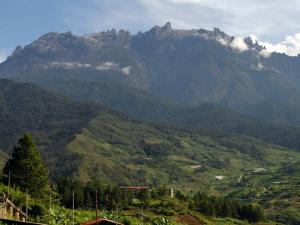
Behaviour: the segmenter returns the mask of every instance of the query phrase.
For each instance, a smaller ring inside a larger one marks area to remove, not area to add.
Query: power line
[[[74,225],[75,223],[74,216],[75,202],[75,193],[73,188],[72,197],[72,224]]]
[[[95,202],[96,216],[96,225],[98,225],[98,192],[96,188],[95,193]]]

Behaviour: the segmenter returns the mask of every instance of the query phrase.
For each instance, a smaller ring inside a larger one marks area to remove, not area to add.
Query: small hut
[[[101,218],[98,219],[93,221],[87,222],[83,224],[80,225],[122,225],[124,224],[120,223],[110,220]]]
[[[20,221],[25,221],[26,219],[26,214],[20,209],[15,206],[14,203],[4,196],[5,197],[0,197],[0,217],[1,219],[5,219],[9,218],[14,219]]]

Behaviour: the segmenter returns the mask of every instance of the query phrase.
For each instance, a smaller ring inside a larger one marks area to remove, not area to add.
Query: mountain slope
[[[101,103],[111,108],[141,120],[146,120],[155,123],[162,123],[170,126],[177,127],[192,128],[209,130],[213,132],[226,133],[241,134],[261,139],[270,143],[281,145],[290,148],[300,150],[300,143],[297,138],[300,134],[300,129],[293,127],[284,125],[285,123],[295,125],[297,124],[288,121],[275,125],[268,122],[279,121],[280,117],[276,114],[281,111],[278,108],[281,105],[273,104],[278,110],[270,111],[267,113],[264,112],[272,107],[266,103],[254,107],[253,112],[247,108],[248,113],[265,121],[260,121],[252,117],[247,116],[217,105],[208,103],[195,107],[188,107],[174,103],[170,103],[170,101],[149,94],[139,89],[128,87],[118,83],[106,81],[83,81],[82,79],[64,74],[48,74],[36,80],[36,76],[31,76],[27,79],[49,90],[64,95],[69,96],[75,100],[83,102],[96,102]],[[292,122],[297,120],[297,114],[294,113],[294,117],[291,117],[287,110],[284,118],[290,118]],[[275,115],[272,119],[268,117],[271,113]],[[297,111],[297,108],[292,108],[291,112]]]
[[[261,53],[263,49],[259,46],[254,44],[250,41],[244,40],[245,49],[233,48],[236,39],[216,29],[212,31],[198,30],[188,31],[193,33],[178,37],[174,36],[178,31],[171,29],[170,24],[163,27],[156,27],[149,31],[134,38],[132,46],[142,57],[150,71],[149,76],[150,84],[150,91],[169,98],[175,99],[181,102],[197,105],[202,102],[216,102],[221,103],[232,108],[239,108],[244,105],[262,101],[272,100],[280,102],[299,102],[299,91],[289,83],[291,82],[271,67],[264,66],[261,62],[261,58],[264,58]]]
[[[0,131],[1,135],[0,142],[0,149],[7,153],[11,151],[13,146],[22,135],[28,132],[33,135],[49,164],[55,163],[53,158],[47,158],[56,154],[62,154],[61,150],[68,142],[72,140],[74,134],[78,133],[88,122],[101,107],[95,105],[79,104],[60,96],[50,94],[35,86],[30,84],[22,84],[6,80],[0,80],[0,118],[1,122]]]
[[[133,35],[123,30],[118,32],[114,30],[90,35],[76,36],[70,33],[49,33],[44,35],[37,40],[23,48],[19,47],[7,61],[0,64],[0,77],[7,77],[14,78],[21,77],[25,80],[30,76],[35,75],[37,80],[41,79],[46,74],[65,74],[84,80],[97,81],[102,80],[121,83],[127,86],[140,88],[150,93],[181,103],[196,106],[205,102],[219,103],[232,109],[241,109],[250,104],[256,104],[261,102],[272,101],[278,103],[287,103],[300,104],[300,92],[298,86],[294,85],[292,75],[297,70],[296,62],[293,61],[293,71],[289,71],[285,68],[291,60],[287,57],[283,58],[286,64],[274,65],[277,61],[276,54],[267,57],[263,48],[249,39],[242,40],[228,35],[218,29],[212,31],[202,30],[172,30],[171,23],[165,25],[161,27],[157,26],[146,32]],[[243,48],[236,43],[243,43]]]
[[[5,152],[9,152],[14,144],[21,135],[27,132],[32,133],[51,173],[52,178],[62,176],[75,176],[84,181],[94,178],[100,179],[105,182],[128,184],[150,183],[154,182],[163,183],[173,183],[186,188],[196,187],[203,176],[207,177],[207,182],[200,184],[204,187],[209,187],[210,182],[214,182],[214,176],[226,169],[227,173],[231,173],[233,180],[244,168],[251,169],[258,167],[268,167],[279,166],[281,162],[288,162],[290,157],[297,159],[300,154],[289,150],[271,145],[253,138],[234,135],[212,135],[206,131],[192,133],[185,130],[156,126],[146,123],[133,120],[96,104],[84,104],[74,102],[64,97],[52,94],[30,84],[23,84],[1,79],[0,83],[1,103],[0,108],[1,112],[0,125],[1,136],[0,141],[0,147]]]
[[[91,119],[95,111],[102,107],[84,104],[80,105],[66,98],[57,95],[51,94],[31,84],[22,84],[6,80],[1,80],[0,85],[0,99],[1,103],[0,107],[1,111],[1,147],[7,151],[9,146],[27,129],[29,129],[41,137],[46,136],[42,143],[54,143],[58,137],[66,137],[75,133]]]
[[[40,86],[50,91],[66,96],[70,97],[74,100],[82,102],[89,102],[100,103],[114,110],[119,111],[135,118],[144,120],[165,122],[170,118],[185,110],[186,107],[172,102],[172,101],[152,95],[140,89],[126,86],[117,82],[105,81],[101,80],[97,81],[83,80],[83,77],[73,76],[69,76],[68,73],[59,72],[54,74],[45,74],[41,77],[38,75],[32,75],[26,78],[25,80]],[[22,78],[18,78],[17,81],[22,81]]]
[[[245,108],[240,111],[244,113],[252,116],[261,120],[268,121],[274,123],[275,123],[279,126],[283,126],[287,125],[300,127],[300,119],[299,115],[300,111],[300,105],[294,104],[280,104],[272,102],[263,102],[257,104],[249,105]]]
[[[290,148],[300,150],[300,143],[298,140],[300,133],[300,129],[294,126],[278,125],[267,122],[261,121],[256,119],[216,105],[207,103],[195,108],[188,110],[181,114],[177,117],[169,119],[172,124],[179,124],[182,126],[190,128],[200,128],[210,130],[214,132],[229,133],[249,136],[257,138],[273,144],[276,144]]]

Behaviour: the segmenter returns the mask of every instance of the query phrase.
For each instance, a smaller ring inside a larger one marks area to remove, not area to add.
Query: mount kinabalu
[[[217,195],[221,194],[230,198],[261,203],[266,209],[268,218],[284,224],[299,224],[299,190],[295,187],[299,186],[300,128],[279,125],[263,122],[219,106],[215,102],[268,120],[300,126],[299,85],[299,57],[291,57],[281,54],[270,54],[263,48],[249,39],[234,38],[217,29],[213,31],[199,30],[173,30],[169,23],[163,27],[156,26],[148,32],[132,35],[125,31],[112,31],[83,36],[76,36],[69,33],[49,33],[24,48],[18,47],[9,59],[0,65],[0,77],[31,82],[85,103],[78,102],[44,90],[32,84],[0,79],[0,161],[10,152],[20,136],[28,132],[32,134],[54,180],[64,176],[71,176],[81,181],[97,180],[103,183],[126,185],[167,185],[184,191],[201,190]],[[85,102],[101,102],[105,105],[142,119],[167,123],[162,126],[133,119],[98,104]],[[174,210],[162,212],[167,215]]]
[[[216,28],[212,31],[202,30],[174,30],[168,22],[166,25],[161,27],[157,26],[146,32],[133,35],[126,31],[122,30],[118,32],[114,30],[89,35],[77,36],[70,33],[48,33],[23,48],[17,47],[13,54],[4,62],[0,66],[0,77],[5,77],[42,84],[52,83],[52,90],[60,89],[59,77],[72,83],[73,78],[82,82],[109,82],[129,89],[133,88],[142,90],[147,93],[168,99],[181,104],[196,106],[206,102],[218,103],[231,108],[263,118],[256,107],[262,103],[283,104],[295,111],[300,103],[300,79],[298,73],[300,66],[300,57],[291,57],[282,54],[270,53],[249,38],[243,39],[230,36]],[[274,120],[281,116],[287,117],[288,113],[282,110],[274,113]],[[280,122],[293,124],[294,121],[289,121],[283,117]],[[64,93],[73,97],[69,90]],[[106,98],[111,96],[107,92]],[[112,102],[116,102],[114,98]]]

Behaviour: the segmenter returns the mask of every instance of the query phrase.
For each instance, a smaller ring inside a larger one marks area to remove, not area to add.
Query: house
[[[224,179],[226,177],[219,175],[221,176],[215,176],[216,180],[220,181]]]
[[[255,168],[255,170],[254,168],[252,172],[257,174],[260,173],[264,173],[268,170],[264,168]]]
[[[124,225],[122,224],[111,220],[100,218],[99,219],[92,221],[82,224],[80,225]]]
[[[5,197],[0,197],[0,218],[3,219],[7,219],[9,218],[14,219],[18,221],[25,221],[26,219],[26,214],[20,209],[15,206],[14,203],[7,198]]]

